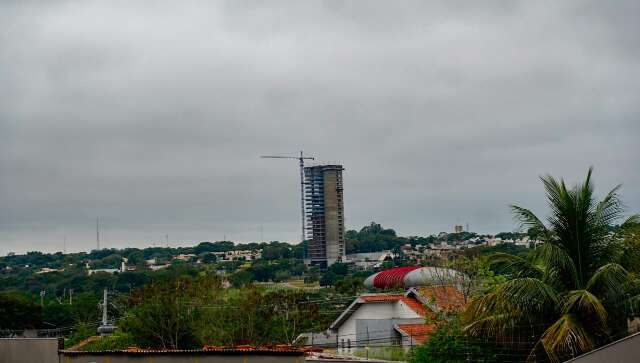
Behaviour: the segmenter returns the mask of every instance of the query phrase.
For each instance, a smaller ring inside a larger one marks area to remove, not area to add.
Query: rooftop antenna
[[[305,216],[304,193],[304,160],[314,160],[314,157],[308,156],[304,156],[302,149],[299,156],[291,156],[271,155],[261,156],[261,158],[282,159],[299,159],[300,177],[300,184],[301,218],[301,242],[305,241]]]
[[[97,250],[100,250],[100,230],[99,232],[100,224],[100,216],[96,217],[96,246]]]

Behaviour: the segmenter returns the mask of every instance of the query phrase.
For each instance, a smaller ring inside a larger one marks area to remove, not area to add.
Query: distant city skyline
[[[264,240],[300,241],[299,172],[296,163],[264,161],[259,155],[305,152],[321,161],[345,165],[345,228],[360,228],[373,220],[404,235],[430,235],[469,223],[471,230],[484,233],[515,230],[516,224],[507,205],[517,203],[546,216],[545,190],[537,177],[548,173],[572,183],[582,180],[592,164],[597,195],[601,196],[618,183],[629,213],[640,213],[640,42],[639,1],[622,1],[612,4],[594,0],[577,2],[491,1],[458,3],[454,1],[282,2],[277,3],[205,2],[0,2],[0,256],[8,252],[89,250],[96,245],[95,220],[99,215],[101,247],[142,247],[164,243],[168,233],[171,246],[226,239],[244,242]]]

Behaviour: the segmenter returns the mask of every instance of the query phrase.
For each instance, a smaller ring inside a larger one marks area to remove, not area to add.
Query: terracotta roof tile
[[[360,297],[365,303],[370,302],[390,302],[401,301],[403,302],[420,316],[426,316],[427,311],[422,303],[418,300],[412,297],[407,297],[401,294],[396,294],[392,295],[365,295]]]
[[[431,300],[441,309],[447,311],[455,311],[460,309],[464,304],[464,295],[456,288],[452,286],[432,286],[428,287],[424,287],[416,288],[417,293],[425,299]]]
[[[410,297],[403,297],[401,300],[419,315],[421,316],[425,316],[427,312],[424,306],[421,302],[414,298]]]
[[[428,340],[431,334],[437,330],[437,326],[434,324],[399,324],[396,329],[402,332],[406,335],[411,337],[414,341],[420,344]]]
[[[385,302],[398,301],[403,299],[405,295],[401,294],[388,295],[384,294],[386,295],[366,295],[360,296],[360,300],[361,299],[366,302]]]

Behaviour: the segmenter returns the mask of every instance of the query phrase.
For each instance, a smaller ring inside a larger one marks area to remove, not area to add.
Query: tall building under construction
[[[345,253],[344,228],[343,185],[342,173],[343,169],[342,165],[319,165],[304,168],[305,188],[306,237],[309,242],[306,253],[307,262],[312,265],[317,265],[323,268],[331,265],[337,261],[341,261]]]

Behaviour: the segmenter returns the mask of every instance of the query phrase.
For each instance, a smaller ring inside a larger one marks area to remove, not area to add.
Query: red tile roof
[[[425,287],[415,288],[415,291],[425,300],[432,300],[437,306],[437,307],[445,311],[455,311],[460,309],[465,304],[464,296],[456,287],[450,286],[431,286],[429,287]]]
[[[405,303],[405,304],[419,315],[424,317],[426,314],[426,310],[423,304],[418,300],[413,297],[407,297],[402,294],[396,294],[392,295],[365,295],[360,297],[365,303],[374,302],[390,302],[401,301]]]
[[[437,330],[437,326],[434,324],[400,324],[396,326],[396,329],[405,335],[410,337],[416,342],[420,344],[428,340],[431,334]]]
[[[407,296],[404,294],[376,294],[372,295],[362,295],[358,298],[354,300],[344,312],[330,325],[330,329],[336,329],[358,309],[361,305],[369,303],[379,303],[392,302],[392,303],[401,301],[421,317],[434,317],[433,312],[426,308],[424,304],[419,299],[414,296]]]
[[[68,355],[89,355],[94,354],[98,355],[115,354],[133,354],[137,355],[152,354],[186,354],[184,353],[213,355],[218,354],[257,354],[277,355],[281,354],[286,355],[303,355],[307,350],[288,345],[275,345],[253,346],[249,345],[227,346],[212,346],[206,345],[201,349],[144,349],[137,347],[131,347],[121,350],[106,350],[92,351],[70,350],[59,350],[59,352]]]
[[[385,294],[381,295],[366,295],[360,296],[360,300],[361,299],[366,302],[385,302],[398,301],[404,298],[404,294],[398,294],[390,295]]]
[[[421,316],[425,316],[427,312],[424,305],[421,302],[414,298],[410,297],[404,297],[400,300],[402,301],[419,315]]]

